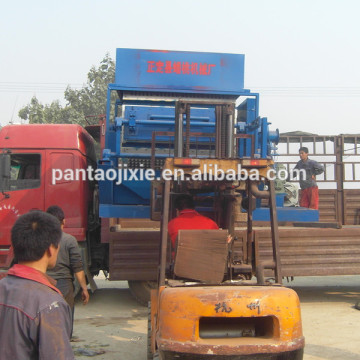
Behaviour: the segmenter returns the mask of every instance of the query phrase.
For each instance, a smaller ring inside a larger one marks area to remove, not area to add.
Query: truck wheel
[[[150,300],[150,293],[151,289],[155,289],[157,284],[155,281],[128,281],[129,288],[131,293],[134,297],[141,305],[146,306]]]

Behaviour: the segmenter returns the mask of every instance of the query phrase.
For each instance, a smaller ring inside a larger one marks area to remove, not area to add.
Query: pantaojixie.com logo
[[[95,169],[90,166],[85,169],[52,169],[52,183],[54,186],[57,182],[68,181],[113,181],[117,186],[126,181],[136,181],[173,180],[178,180],[182,181],[186,180],[199,181],[242,181],[246,180],[259,181],[263,181],[264,177],[260,173],[258,169],[254,168],[249,170],[242,168],[240,164],[234,169],[230,169],[224,170],[218,167],[218,165],[205,164],[203,169],[196,168],[191,170],[190,173],[180,168],[173,171],[170,169],[165,169],[160,172],[156,172],[153,168],[148,168],[144,169],[140,164],[140,168],[129,168],[125,165],[116,169],[111,168],[105,170],[101,168]],[[267,169],[266,178],[270,180],[280,179],[285,180],[289,178],[288,172],[284,169],[280,169],[278,172],[274,169]],[[304,169],[296,169],[292,172],[291,177],[301,178],[306,179],[306,173]]]

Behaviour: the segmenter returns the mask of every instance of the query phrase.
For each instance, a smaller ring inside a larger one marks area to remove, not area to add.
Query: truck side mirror
[[[11,161],[10,154],[2,153],[0,156],[0,191],[8,190],[9,188],[9,183],[11,171]]]

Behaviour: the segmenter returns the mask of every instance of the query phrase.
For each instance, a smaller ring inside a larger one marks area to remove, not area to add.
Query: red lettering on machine
[[[181,75],[203,75],[207,76],[211,74],[211,69],[217,65],[214,64],[189,62],[171,61],[147,61],[147,73],[173,73]]]

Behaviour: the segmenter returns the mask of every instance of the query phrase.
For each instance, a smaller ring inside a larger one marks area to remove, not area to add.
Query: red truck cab
[[[96,169],[96,158],[93,138],[79,125],[67,124],[31,124],[27,125],[10,125],[3,127],[0,131],[0,268],[8,268],[13,258],[11,249],[10,232],[14,223],[19,216],[33,209],[40,210],[45,210],[52,205],[58,205],[63,209],[66,217],[66,223],[65,232],[72,234],[80,242],[85,242],[88,226],[88,216],[94,207],[93,202],[94,182],[89,180],[86,171],[89,167]]]

